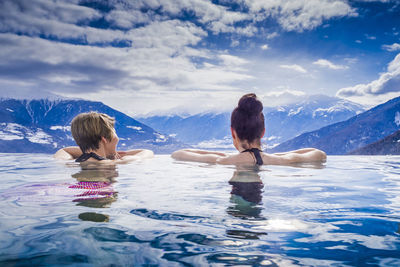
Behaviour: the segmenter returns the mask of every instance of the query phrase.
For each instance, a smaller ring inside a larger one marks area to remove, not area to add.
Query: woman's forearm
[[[195,152],[188,150],[180,150],[173,152],[171,155],[171,157],[177,160],[187,161],[191,161],[209,163],[216,163],[218,159],[222,157],[222,156],[216,154],[210,153],[201,153]]]
[[[208,154],[222,156],[226,156],[226,153],[215,151],[200,150],[196,149],[183,149],[183,151],[184,151],[200,154]]]
[[[294,163],[298,163],[317,162],[321,162],[326,161],[326,156],[325,152],[322,151],[317,149],[313,149],[308,151],[303,151],[302,153],[298,153],[296,152],[285,155],[284,157],[288,157],[290,162]]]
[[[154,156],[154,152],[150,150],[144,149],[142,149],[137,153],[135,155],[143,159],[146,158],[153,158]]]
[[[274,155],[282,156],[285,155],[293,153],[298,154],[303,154],[311,152],[316,150],[318,149],[312,148],[302,148],[304,149],[300,149],[286,152],[274,153]]]

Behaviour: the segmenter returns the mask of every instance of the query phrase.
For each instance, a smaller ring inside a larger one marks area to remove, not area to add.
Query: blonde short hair
[[[114,129],[115,119],[105,114],[101,113],[93,112],[87,113],[82,113],[78,115],[72,120],[71,125],[71,132],[74,139],[77,144],[83,152],[85,152],[91,149],[95,150],[99,148],[99,144],[102,137],[103,137],[110,141],[113,137],[115,131]]]

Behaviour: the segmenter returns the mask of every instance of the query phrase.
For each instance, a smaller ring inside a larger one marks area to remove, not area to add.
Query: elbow
[[[144,157],[147,158],[153,158],[154,156],[154,152],[151,150],[144,149],[143,152]]]
[[[58,149],[60,150],[56,151],[55,155],[54,153],[53,156],[55,158],[60,158],[64,151],[63,149]]]
[[[172,158],[177,160],[181,160],[184,153],[184,151],[182,150],[176,150],[178,151],[174,151],[171,155]]]
[[[73,159],[73,156],[64,149],[61,149],[57,151],[53,156],[53,157],[57,159],[68,160]]]
[[[315,154],[316,152],[315,160],[316,158],[316,162],[317,161],[325,162],[327,158],[327,156],[325,152],[321,150],[316,149]]]

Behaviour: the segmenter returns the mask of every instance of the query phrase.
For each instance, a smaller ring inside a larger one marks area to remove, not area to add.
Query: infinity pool
[[[154,159],[99,169],[84,169],[72,162],[62,162],[52,159],[50,155],[24,154],[0,154],[0,171],[1,175],[0,192],[0,266],[44,265],[113,266],[138,265],[187,266],[232,265],[288,266],[307,265],[317,266],[326,265],[363,265],[400,266],[400,157],[330,156],[324,165],[282,166],[263,166],[259,169],[250,168],[178,162],[165,155],[157,155]]]

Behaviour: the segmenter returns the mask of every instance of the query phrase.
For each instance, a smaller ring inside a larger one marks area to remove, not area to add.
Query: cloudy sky
[[[255,92],[262,98],[265,105],[270,106],[297,101],[306,95],[317,94],[337,96],[371,106],[400,95],[400,1],[380,0],[212,0],[98,0],[94,1],[64,0],[0,0],[0,79],[1,97],[34,98],[50,97],[55,98],[60,96],[101,101],[131,115],[183,113],[191,114],[208,110],[231,110],[241,95],[250,92]]]

